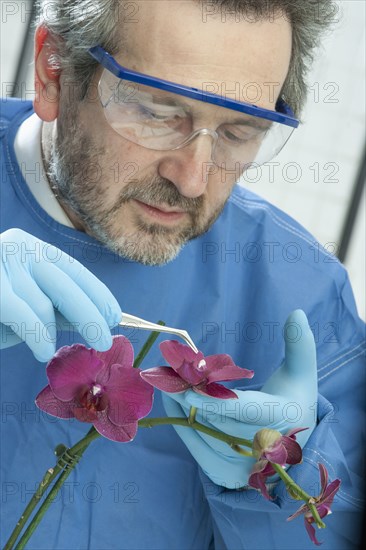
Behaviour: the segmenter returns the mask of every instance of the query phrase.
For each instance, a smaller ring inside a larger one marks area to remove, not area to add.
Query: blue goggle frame
[[[294,114],[289,105],[285,103],[282,99],[277,100],[276,111],[269,110],[249,103],[241,102],[215,94],[162,79],[131,70],[122,66],[105,50],[100,46],[96,46],[89,49],[89,54],[105,68],[118,78],[174,93],[183,96],[196,100],[220,106],[225,108],[244,113],[289,126],[295,128],[299,127],[299,120],[295,118]]]

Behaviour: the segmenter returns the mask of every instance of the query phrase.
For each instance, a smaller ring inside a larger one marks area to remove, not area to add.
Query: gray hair
[[[50,62],[55,69],[62,70],[74,84],[74,91],[78,91],[77,95],[82,99],[85,95],[98,64],[87,51],[95,45],[100,45],[113,55],[117,53],[122,45],[118,33],[119,14],[121,7],[121,0],[37,0],[38,23],[43,24],[51,33],[50,39],[57,47],[57,53],[51,57]]]
[[[134,3],[123,0],[51,0],[38,0],[39,20],[49,29],[57,43],[59,53],[53,58],[54,66],[64,71],[72,77],[80,92],[80,98],[84,97],[98,64],[87,54],[89,48],[98,44],[102,46],[114,56],[122,47],[120,30],[126,14],[122,11]],[[339,6],[332,0],[196,0],[204,8],[208,6],[221,15],[235,18],[235,13],[252,21],[283,15],[290,22],[292,29],[292,52],[288,74],[279,96],[288,103],[296,115],[299,116],[305,104],[308,89],[306,78],[324,33],[332,25]]]

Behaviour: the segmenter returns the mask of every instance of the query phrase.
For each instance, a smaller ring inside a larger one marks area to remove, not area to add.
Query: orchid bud
[[[265,428],[258,431],[255,435],[253,441],[253,445],[252,449],[253,451],[253,455],[259,460],[263,454],[263,452],[267,450],[271,447],[277,442],[281,439],[282,435],[279,431],[267,428]]]

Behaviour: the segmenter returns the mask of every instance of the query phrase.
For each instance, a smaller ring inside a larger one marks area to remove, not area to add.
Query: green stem
[[[159,331],[155,331],[150,333],[150,335],[144,344],[139,353],[135,359],[133,366],[134,368],[138,368],[142,362],[152,346],[159,335],[160,333]],[[165,326],[165,322],[164,322],[160,320],[157,324],[162,325],[160,326]]]
[[[188,422],[190,425],[194,423],[196,419],[197,409],[197,407],[191,406],[190,409],[189,413]]]
[[[23,550],[26,544],[29,540],[35,530],[49,507],[52,503],[61,487],[68,477],[78,461],[75,461],[63,470],[53,487],[33,518],[30,524],[24,533],[17,545],[15,550]],[[87,447],[85,447],[79,456],[81,456],[83,452]]]
[[[246,456],[253,457],[253,456],[252,452],[247,451],[241,448],[239,445],[235,444],[230,444],[231,448],[236,452],[244,456]]]
[[[87,447],[95,438],[99,436],[99,433],[92,427],[86,435],[86,436],[59,458],[54,468],[51,468],[47,470],[37,490],[34,494],[16,525],[10,537],[5,545],[4,550],[12,550],[20,534],[35,508],[39,503],[41,499],[51,484],[60,473],[67,469],[73,469],[79,458]],[[39,522],[39,520],[32,530],[27,539],[27,541]],[[27,531],[32,527],[35,517],[34,517],[27,530]],[[40,509],[43,507],[43,503]]]
[[[188,418],[172,417],[164,417],[160,418],[144,418],[138,422],[139,427],[144,428],[150,428],[159,425],[179,425],[183,427],[188,427],[204,433],[229,444],[230,445],[243,445],[252,448],[252,442],[249,440],[228,435],[222,432],[219,432],[196,421],[190,423]]]
[[[19,536],[30,516],[42,497],[44,493],[55,478],[63,469],[56,464],[55,468],[51,468],[47,470],[37,490],[32,497],[32,498],[26,507],[22,515],[19,519],[4,548],[4,550],[11,550]]]
[[[68,453],[74,455],[80,455],[80,453],[84,452],[84,451],[93,440],[97,439],[100,435],[93,426],[92,426],[87,434],[81,440],[68,450]]]
[[[311,512],[316,523],[319,528],[325,528],[326,526],[320,517],[316,507],[314,503],[314,498],[308,494],[299,486],[295,483],[289,475],[280,465],[275,463],[270,463],[274,469],[284,482],[287,488],[288,488],[304,500],[306,504]]]

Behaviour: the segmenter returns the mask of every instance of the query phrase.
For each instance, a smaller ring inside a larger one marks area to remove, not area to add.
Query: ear
[[[36,28],[35,39],[35,85],[36,95],[33,103],[35,111],[40,118],[45,121],[50,122],[57,118],[59,109],[60,87],[60,71],[54,67],[54,63],[52,63],[52,57],[58,53],[53,39],[50,40],[50,34],[47,28],[42,25]]]

